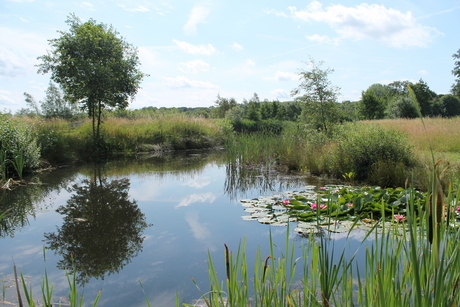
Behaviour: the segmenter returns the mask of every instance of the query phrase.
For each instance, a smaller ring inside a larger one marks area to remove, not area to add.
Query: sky
[[[398,0],[365,2],[359,1],[241,0],[110,0],[85,1],[62,0],[0,0],[0,111],[14,112],[26,106],[23,92],[29,93],[38,101],[43,100],[50,81],[50,74],[38,74],[36,65],[40,63],[37,57],[45,55],[50,48],[48,40],[59,37],[58,31],[68,31],[67,18],[72,12],[84,22],[92,18],[98,22],[113,26],[124,40],[138,49],[141,64],[138,69],[150,76],[143,79],[139,92],[128,108],[135,109],[146,107],[208,107],[214,105],[218,95],[227,98],[233,97],[240,103],[257,93],[260,99],[287,101],[292,100],[291,91],[300,84],[298,72],[309,69],[310,58],[335,71],[329,77],[332,84],[340,88],[339,101],[359,100],[362,92],[375,83],[387,84],[399,80],[417,81],[423,79],[433,91],[439,94],[448,94],[454,81],[452,55],[460,49],[460,0]]]

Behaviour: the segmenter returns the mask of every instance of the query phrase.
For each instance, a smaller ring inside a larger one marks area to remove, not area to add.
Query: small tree
[[[141,81],[145,75],[138,70],[139,61],[137,49],[125,42],[112,27],[92,20],[83,23],[72,13],[66,21],[70,28],[69,32],[59,31],[61,37],[49,40],[52,50],[45,55],[38,58],[43,62],[38,65],[40,74],[51,72],[51,79],[61,85],[65,95],[65,99],[71,102],[78,102],[92,120],[94,138],[99,140],[102,111],[107,108],[118,108],[123,109],[127,107],[129,98],[133,98],[137,92]]]
[[[295,96],[302,92],[305,92],[304,96],[296,97],[296,100],[304,101],[303,117],[309,121],[313,126],[327,132],[331,124],[337,122],[338,118],[338,109],[336,101],[339,94],[340,89],[332,84],[328,77],[334,70],[329,68],[325,69],[322,69],[323,62],[322,61],[317,64],[314,60],[310,59],[310,62],[306,64],[311,68],[308,70],[302,70],[299,72],[301,83],[298,88],[291,91],[291,96]]]
[[[454,69],[452,70],[452,74],[457,78],[452,86],[451,92],[455,95],[460,96],[460,49],[456,52],[458,53],[453,54],[454,62]]]
[[[40,101],[41,108],[43,115],[47,118],[58,118],[69,119],[73,116],[74,112],[74,106],[65,100],[62,93],[58,87],[52,82],[50,82],[46,94],[44,101]]]

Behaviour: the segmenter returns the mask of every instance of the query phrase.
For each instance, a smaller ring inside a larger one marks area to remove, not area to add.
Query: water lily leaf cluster
[[[414,189],[369,187],[358,187],[329,185],[324,187],[306,186],[302,191],[288,191],[274,196],[263,196],[252,199],[241,200],[241,204],[245,207],[244,211],[250,215],[243,216],[243,220],[256,220],[262,223],[277,226],[283,226],[290,222],[298,222],[297,232],[308,232],[317,230],[321,227],[333,232],[346,232],[352,227],[358,228],[367,227],[372,227],[375,222],[381,220],[392,223],[399,223],[404,222],[409,199],[413,202],[415,214],[422,211],[427,201],[428,193],[423,193]]]

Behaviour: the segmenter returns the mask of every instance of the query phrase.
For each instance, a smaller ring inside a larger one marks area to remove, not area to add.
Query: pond
[[[225,279],[224,244],[236,252],[241,241],[246,238],[248,263],[254,262],[257,246],[261,248],[263,254],[269,254],[269,235],[282,251],[285,242],[287,227],[277,227],[243,219],[247,215],[240,201],[264,195],[271,195],[289,190],[301,189],[307,185],[319,186],[325,183],[302,174],[278,172],[268,167],[255,169],[226,162],[222,152],[181,152],[173,155],[128,157],[102,164],[63,168],[38,176],[39,184],[8,191],[2,191],[0,210],[10,209],[14,214],[0,223],[0,275],[6,294],[5,301],[0,306],[6,306],[15,301],[13,264],[22,272],[33,289],[36,298],[40,297],[40,285],[46,269],[49,280],[54,283],[55,300],[65,302],[69,288],[64,269],[76,265],[77,277],[88,306],[101,289],[102,293],[98,306],[147,306],[140,282],[152,306],[175,306],[176,292],[181,302],[192,303],[202,295],[190,278],[195,280],[203,293],[208,291],[207,261],[209,252],[220,275]],[[345,234],[330,235],[338,250],[347,246],[347,253],[354,253],[364,234],[356,231],[348,240]],[[294,225],[290,229],[289,238],[298,242],[296,251],[301,255],[302,236],[293,231]]]

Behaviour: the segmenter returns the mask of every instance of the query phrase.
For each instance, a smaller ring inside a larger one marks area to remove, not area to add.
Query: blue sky
[[[213,105],[218,94],[223,97],[234,97],[239,103],[257,93],[261,99],[293,100],[289,92],[299,84],[298,70],[308,68],[305,63],[312,57],[315,61],[324,61],[324,67],[336,70],[330,77],[333,84],[341,88],[339,100],[359,100],[362,91],[375,83],[385,84],[399,80],[417,81],[421,78],[438,94],[448,93],[454,81],[451,71],[454,64],[452,56],[460,47],[460,0],[406,0],[363,2],[359,1],[233,0],[152,0],[102,0],[98,1],[50,0],[0,0],[0,110],[15,111],[25,106],[23,92],[29,92],[38,101],[44,98],[50,75],[37,75],[37,57],[46,54],[49,39],[58,37],[57,30],[68,31],[66,20],[69,13],[74,13],[84,21],[92,18],[99,22],[111,24],[128,43],[138,47],[142,71],[149,74],[130,108],[135,109],[147,106],[164,107],[193,107]]]

